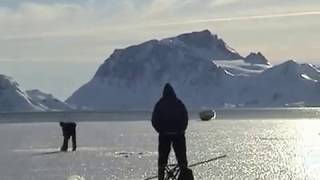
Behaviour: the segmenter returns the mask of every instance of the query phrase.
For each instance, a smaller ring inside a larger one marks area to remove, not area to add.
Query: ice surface
[[[6,180],[20,179],[27,180],[63,180],[73,175],[81,176],[88,180],[107,180],[111,179],[128,180],[139,180],[154,175],[156,171],[157,149],[157,135],[152,128],[149,121],[111,121],[107,122],[78,122],[77,131],[79,149],[75,152],[59,153],[58,149],[62,142],[61,130],[57,123],[46,123],[0,124],[0,180]],[[256,120],[252,118],[247,120],[216,120],[205,122],[196,120],[190,121],[187,133],[188,158],[190,164],[224,155],[228,157],[194,167],[195,178],[208,180],[217,179],[317,179],[320,175],[320,138],[319,134],[320,128],[320,121],[303,119],[297,120]],[[174,162],[172,156],[170,162]]]

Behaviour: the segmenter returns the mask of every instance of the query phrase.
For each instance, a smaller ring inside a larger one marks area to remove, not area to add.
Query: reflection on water
[[[243,108],[240,108],[236,109],[217,109],[217,118],[220,119],[318,119],[320,116],[320,108],[253,108],[249,109]]]
[[[308,174],[312,175],[313,178],[318,179],[320,176],[320,135],[320,121],[312,121],[302,120],[300,121],[296,121],[295,126],[296,124],[296,128],[297,136],[300,137],[300,138],[297,144],[298,153],[301,154],[301,160],[307,173]]]

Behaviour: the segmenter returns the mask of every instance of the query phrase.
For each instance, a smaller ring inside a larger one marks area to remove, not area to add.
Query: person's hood
[[[163,91],[163,97],[176,97],[175,91],[174,90],[170,84],[168,83],[166,83],[164,88]]]

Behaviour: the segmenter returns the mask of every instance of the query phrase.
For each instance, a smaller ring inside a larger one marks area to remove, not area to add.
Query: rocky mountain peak
[[[255,53],[253,52],[251,53],[244,59],[246,63],[247,62],[253,64],[257,64],[270,65],[269,61],[266,58],[261,52]]]

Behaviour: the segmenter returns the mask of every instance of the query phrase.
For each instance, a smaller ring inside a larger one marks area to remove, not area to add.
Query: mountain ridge
[[[0,112],[25,112],[48,111],[53,111],[70,110],[74,109],[70,107],[65,103],[57,99],[53,96],[42,92],[38,90],[32,90],[26,91],[20,88],[19,84],[12,78],[8,76],[0,74]],[[40,93],[42,97],[38,96]]]
[[[244,107],[265,107],[284,106],[288,104],[303,101],[312,105],[320,103],[316,90],[320,86],[317,80],[318,74],[309,67],[299,64],[292,60],[273,67],[260,52],[250,54],[245,58],[229,47],[222,39],[208,31],[197,31],[159,40],[152,40],[122,49],[115,50],[98,69],[93,78],[73,93],[65,102],[73,105],[102,110],[137,109],[151,109],[156,101],[160,96],[164,84],[168,82],[172,84],[176,91],[178,96],[182,98],[189,108],[199,108],[204,106],[223,107],[227,104]],[[295,89],[290,91],[286,86]],[[311,93],[306,95],[303,90]],[[298,77],[300,81],[294,82]]]

